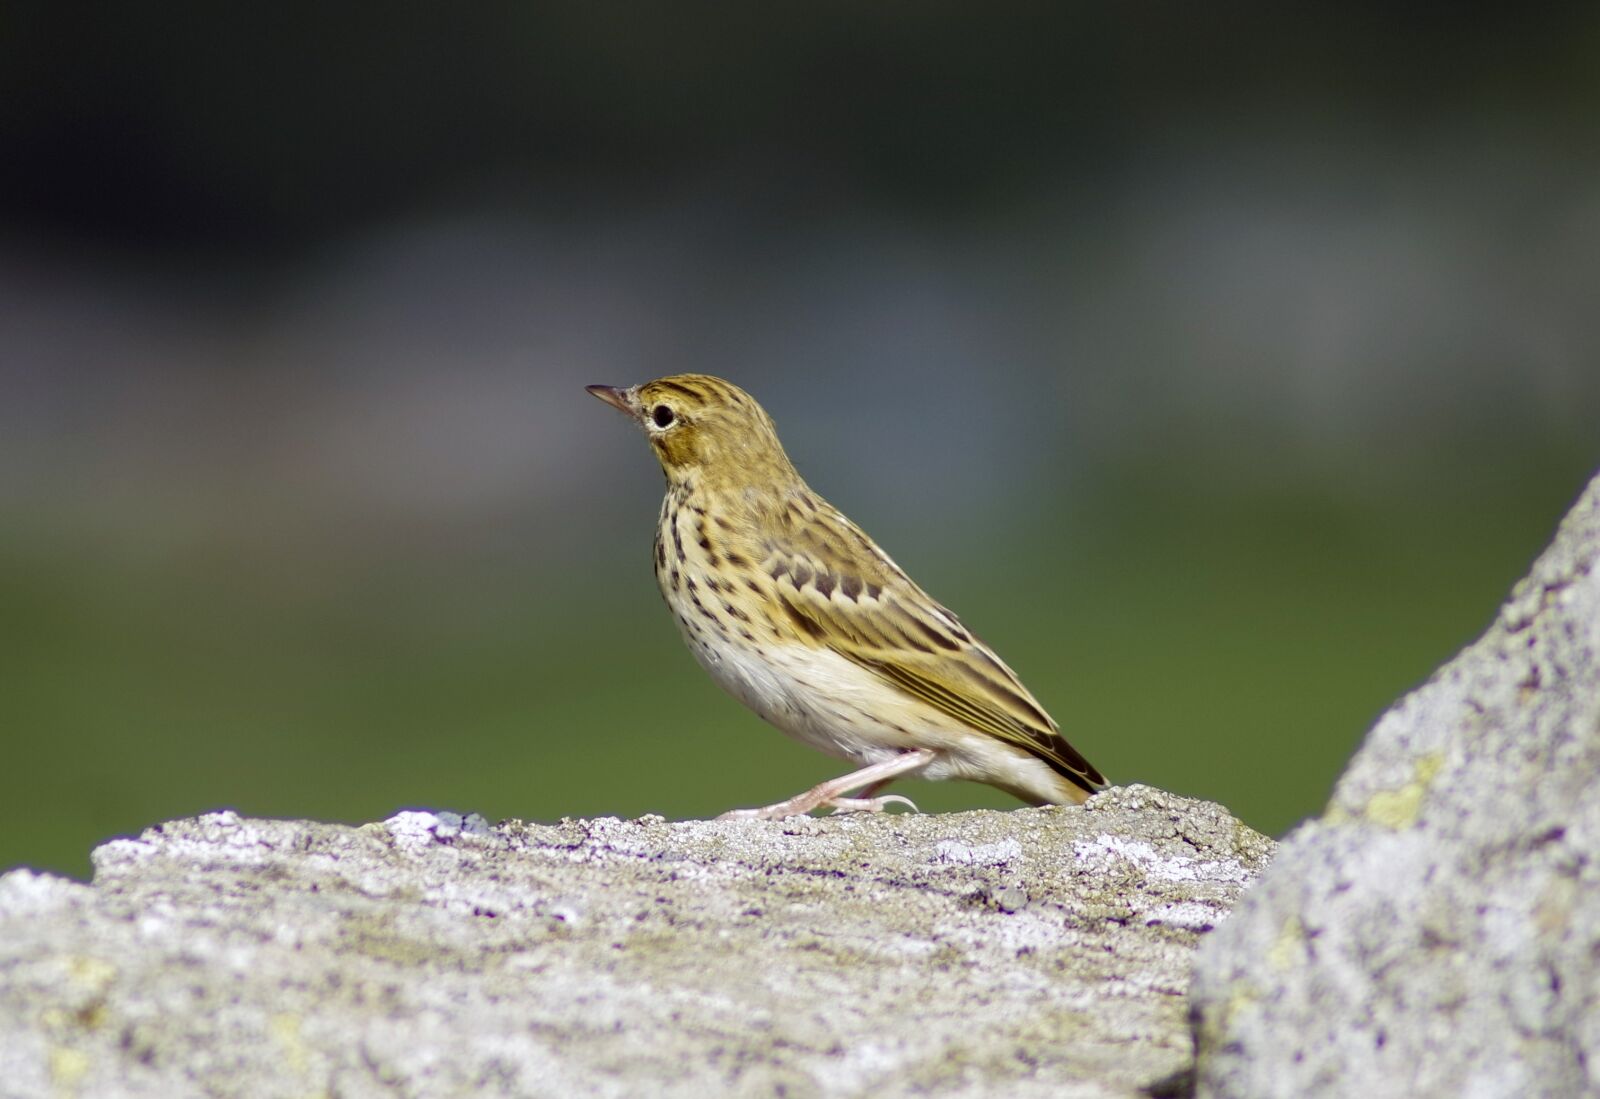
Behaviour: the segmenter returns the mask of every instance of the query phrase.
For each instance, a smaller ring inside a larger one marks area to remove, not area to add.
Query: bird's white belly
[[[685,631],[686,640],[699,663],[719,685],[781,731],[827,754],[865,764],[880,761],[916,745],[908,734],[908,723],[916,720],[908,705],[879,678],[831,650],[775,642],[754,646],[733,644],[711,631],[698,638]]]

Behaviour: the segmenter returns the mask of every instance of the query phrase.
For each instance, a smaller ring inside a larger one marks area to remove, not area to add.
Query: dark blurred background
[[[0,20],[0,860],[86,873],[88,847],[109,835],[210,808],[362,822],[415,805],[542,819],[581,814],[701,815],[781,798],[842,769],[751,718],[693,666],[655,592],[648,557],[661,479],[643,440],[581,388],[695,369],[734,378],[764,401],[807,477],[1007,656],[1083,751],[1110,775],[1220,800],[1269,833],[1314,813],[1372,717],[1482,629],[1600,460],[1600,8],[904,4],[340,6],[291,2],[267,6],[6,4]],[[925,810],[1011,804],[979,786],[906,784]]]

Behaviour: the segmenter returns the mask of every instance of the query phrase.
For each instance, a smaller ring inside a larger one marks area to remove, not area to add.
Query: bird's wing
[[[899,567],[845,516],[814,497],[786,510],[766,551],[765,569],[776,583],[776,598],[800,634],[882,677],[888,683],[970,727],[1035,754],[1075,784],[1092,793],[1106,785],[1103,776],[1058,733],[1056,725],[1010,669],[992,650],[968,631],[957,617],[920,589]]]

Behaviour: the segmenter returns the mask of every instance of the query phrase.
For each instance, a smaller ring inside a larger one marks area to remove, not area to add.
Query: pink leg
[[[807,813],[818,807],[827,806],[842,811],[880,811],[889,803],[897,801],[910,804],[909,800],[895,795],[871,798],[851,798],[843,795],[866,786],[874,790],[894,778],[921,768],[933,760],[935,753],[929,749],[914,749],[840,777],[825,782],[788,800],[761,808],[732,810],[721,815],[718,819],[778,819]]]

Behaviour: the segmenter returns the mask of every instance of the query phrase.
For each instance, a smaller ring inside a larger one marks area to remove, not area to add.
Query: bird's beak
[[[595,384],[584,387],[588,393],[617,409],[637,421],[642,417],[636,397],[632,388],[623,388],[612,386]]]

